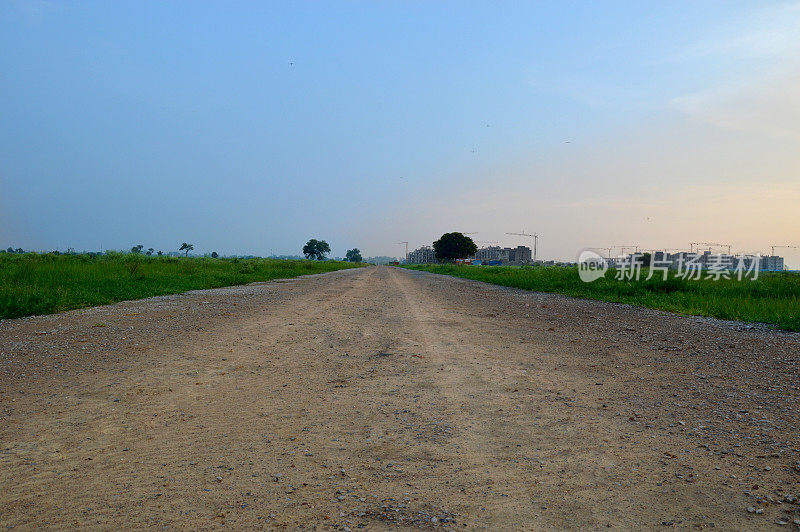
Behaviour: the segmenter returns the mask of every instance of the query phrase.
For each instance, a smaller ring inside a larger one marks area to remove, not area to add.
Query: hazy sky
[[[800,242],[800,2],[733,1],[641,2],[121,2],[4,1],[0,3],[0,245],[38,249],[125,249],[137,244],[168,251],[189,240],[198,252],[295,254],[310,236],[328,240],[337,256],[355,245],[366,255],[399,255],[407,239],[416,248],[451,230],[478,232],[474,239],[509,244],[524,243],[504,232],[540,232],[540,257],[573,259],[582,247],[637,244],[643,247],[684,248],[691,241],[726,242],[743,252],[768,251],[770,245]],[[781,250],[798,267],[800,253]]]

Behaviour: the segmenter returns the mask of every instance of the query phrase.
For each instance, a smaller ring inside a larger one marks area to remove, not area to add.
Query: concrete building
[[[760,271],[783,271],[785,267],[784,266],[784,258],[779,256],[762,256],[760,259]]]
[[[409,252],[408,257],[408,264],[421,264],[436,263],[435,252],[431,246],[423,246],[413,251]]]
[[[476,260],[487,261],[500,261],[504,264],[527,264],[531,262],[532,258],[532,250],[525,246],[518,246],[514,248],[507,247],[503,248],[496,245],[478,249],[474,257]]]
[[[755,269],[752,262],[758,259],[758,271],[784,271],[784,258],[779,256],[766,256],[719,254],[714,254],[707,250],[702,253],[690,252],[668,253],[660,251],[652,252],[652,263],[654,267],[662,267],[667,266],[671,269],[678,270],[684,270],[691,268],[703,270],[714,269],[723,269],[734,270],[738,267],[747,271]],[[620,267],[623,263],[630,264],[633,254],[623,258],[613,258],[608,260],[609,267]]]
[[[508,253],[507,250],[511,248],[502,248],[498,246],[491,246],[478,249],[474,256],[475,259],[483,261],[495,261],[497,260],[505,262],[509,261]]]
[[[509,262],[516,264],[529,264],[532,260],[532,250],[525,246],[518,246],[515,248],[509,248]]]

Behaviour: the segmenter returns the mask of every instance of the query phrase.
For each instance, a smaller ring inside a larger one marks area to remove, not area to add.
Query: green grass
[[[659,272],[649,281],[618,281],[613,279],[613,270],[603,278],[592,283],[584,283],[579,278],[577,268],[547,267],[525,267],[430,265],[418,266],[412,265],[407,268],[454,276],[522,289],[563,294],[576,297],[632,304],[684,314],[716,317],[720,319],[767,323],[786,330],[800,331],[800,275],[792,273],[760,273],[758,280],[683,280],[673,276],[662,282]],[[644,271],[643,280],[648,272]]]
[[[96,256],[87,255],[17,254],[0,253],[0,319],[53,313],[73,309],[153,296],[179,293],[191,290],[222,287],[331,271],[361,266],[347,262],[261,259],[223,259],[167,257],[150,257],[143,255],[113,253]]]

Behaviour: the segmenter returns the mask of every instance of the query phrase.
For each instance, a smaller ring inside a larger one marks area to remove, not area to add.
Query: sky
[[[800,243],[800,2],[739,1],[471,2],[268,2],[154,1],[74,2],[6,0],[0,3],[0,246],[40,250],[128,249],[137,244],[173,252],[183,241],[194,243],[196,253],[245,254],[298,254],[308,238],[327,239],[336,257],[357,246],[364,256],[403,255],[406,240],[411,249],[430,243],[446,231],[470,232],[479,245],[531,245],[531,239],[506,232],[539,233],[539,258],[574,260],[582,248],[637,245],[644,249],[686,248],[690,242],[727,243],[740,252],[769,252],[769,246]],[[800,249],[779,249],[792,267],[800,267]]]

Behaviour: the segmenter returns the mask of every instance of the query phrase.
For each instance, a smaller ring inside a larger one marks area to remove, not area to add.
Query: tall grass
[[[477,280],[494,284],[537,291],[557,293],[584,298],[626,303],[691,315],[709,316],[723,319],[767,323],[790,331],[800,331],[800,275],[792,273],[761,273],[757,280],[683,280],[671,274],[665,282],[658,274],[648,281],[618,281],[613,278],[613,270],[603,278],[591,283],[581,282],[576,268],[431,265],[406,267],[413,269]],[[645,269],[642,280],[648,275]]]
[[[214,288],[337,270],[360,266],[357,264],[335,261],[316,261],[261,259],[225,259],[170,257],[153,257],[137,254],[110,253],[103,255],[8,254],[0,252],[0,319],[52,313],[72,309],[161,295],[179,293],[196,289]]]

